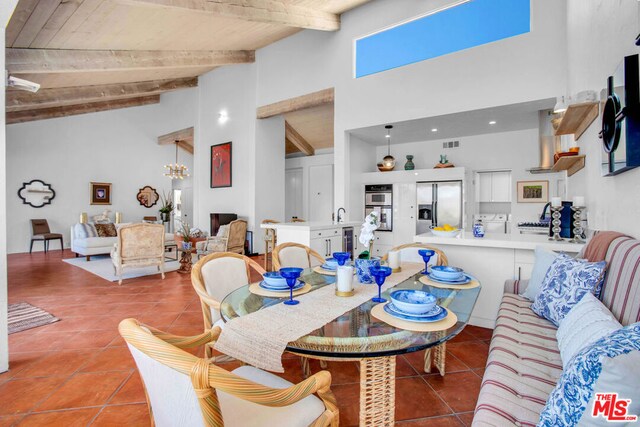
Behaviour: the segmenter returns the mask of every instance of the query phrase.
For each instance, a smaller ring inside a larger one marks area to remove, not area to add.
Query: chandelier
[[[188,172],[188,168],[184,165],[178,163],[178,146],[180,141],[176,140],[175,142],[176,152],[176,157],[175,164],[164,165],[165,170],[164,176],[171,178],[172,180],[177,179],[183,179],[190,176]]]

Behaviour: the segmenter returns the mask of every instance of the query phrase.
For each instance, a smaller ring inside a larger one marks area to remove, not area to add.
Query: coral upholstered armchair
[[[151,266],[157,266],[164,280],[164,244],[165,238],[164,227],[159,224],[153,224],[141,223],[128,225],[121,227],[118,234],[118,240],[112,249],[111,256],[116,274],[119,278],[119,284],[122,284],[122,273],[125,268],[137,268]]]

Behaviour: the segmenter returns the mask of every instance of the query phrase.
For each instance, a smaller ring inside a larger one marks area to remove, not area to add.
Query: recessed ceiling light
[[[439,130],[437,128],[433,128],[432,127],[431,132],[436,132]]]
[[[498,122],[494,121],[490,121],[489,123],[490,125],[494,125]]]

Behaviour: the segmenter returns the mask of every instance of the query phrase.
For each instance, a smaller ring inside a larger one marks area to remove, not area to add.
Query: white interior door
[[[310,166],[309,171],[309,221],[331,221],[331,217],[333,212],[333,165],[321,165],[317,166]]]
[[[290,221],[294,217],[303,218],[303,173],[302,168],[296,168],[294,169],[287,169],[285,172],[285,221]]]

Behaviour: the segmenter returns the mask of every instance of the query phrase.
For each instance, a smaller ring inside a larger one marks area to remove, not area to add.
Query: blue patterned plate
[[[264,281],[261,281],[259,284],[260,287],[266,290],[276,292],[289,292],[290,288],[287,286],[283,288],[284,287],[274,287],[268,284]],[[305,284],[302,282],[298,280],[296,284],[293,289],[295,291],[301,289]]]
[[[321,268],[325,270],[332,271],[336,271],[337,269],[337,265],[332,265],[325,263],[321,265]]]
[[[392,316],[400,319],[412,322],[421,323],[429,323],[439,321],[447,317],[448,313],[447,309],[441,307],[441,312],[437,315],[430,317],[418,317],[410,315],[402,314],[395,311],[389,307],[393,303],[388,303],[383,306],[385,312],[386,312]]]
[[[428,312],[420,314],[412,314],[404,311],[395,306],[392,301],[388,305],[390,310],[397,314],[411,317],[420,318],[427,318],[436,316],[440,314],[443,309],[442,307],[437,305],[432,309]]]
[[[451,281],[453,280],[446,280],[439,278],[436,277],[432,274],[430,273],[427,275],[429,279],[435,282],[443,284],[449,284],[462,285],[470,283],[473,279],[472,277],[466,274],[464,275],[464,279]]]

